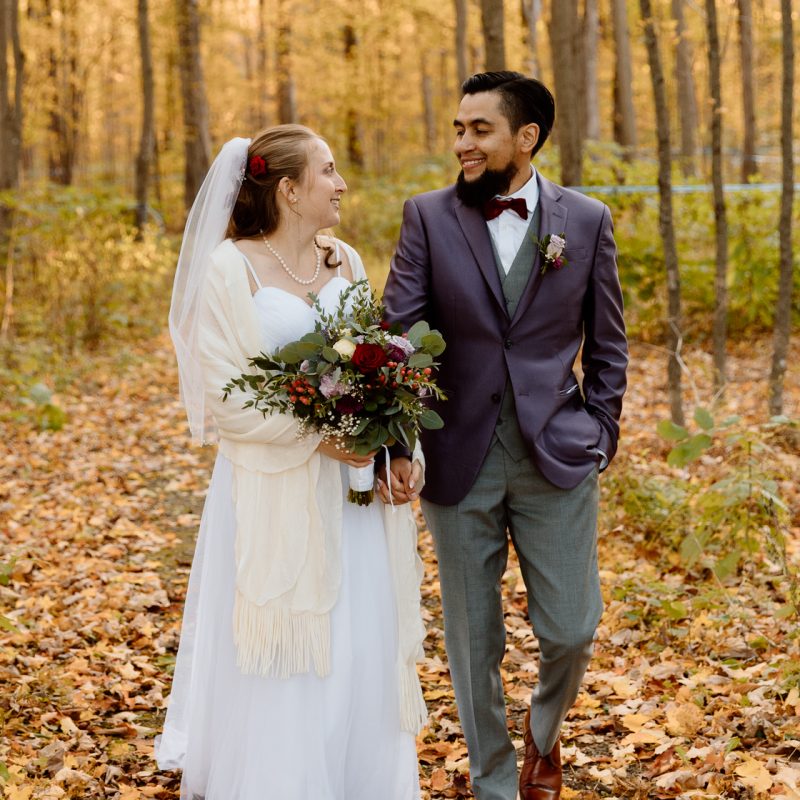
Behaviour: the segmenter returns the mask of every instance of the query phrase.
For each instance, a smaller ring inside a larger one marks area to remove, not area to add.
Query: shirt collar
[[[509,198],[516,198],[521,197],[525,199],[528,212],[532,214],[535,210],[539,199],[539,188],[536,169],[531,165],[531,175],[527,182],[514,193],[506,196],[499,196],[504,199]]]

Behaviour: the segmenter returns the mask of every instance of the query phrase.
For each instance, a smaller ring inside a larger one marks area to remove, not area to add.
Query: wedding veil
[[[187,414],[193,442],[203,444],[216,441],[216,424],[206,408],[198,342],[198,324],[204,287],[211,253],[223,241],[230,217],[244,177],[250,138],[233,138],[225,144],[211,166],[192,205],[186,224],[175,276],[169,316],[169,328],[176,352],[179,371],[180,396]]]

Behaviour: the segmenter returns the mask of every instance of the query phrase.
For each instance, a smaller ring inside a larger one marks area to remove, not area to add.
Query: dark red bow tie
[[[509,209],[514,211],[525,221],[528,216],[528,211],[526,201],[523,197],[503,199],[496,197],[485,203],[482,210],[486,220],[490,220],[496,218],[504,211]]]

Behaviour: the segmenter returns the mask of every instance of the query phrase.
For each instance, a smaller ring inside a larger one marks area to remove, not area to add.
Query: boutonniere
[[[541,275],[545,273],[550,266],[557,271],[569,263],[563,254],[566,244],[566,238],[564,233],[560,234],[548,234],[541,240],[535,240],[542,258]]]

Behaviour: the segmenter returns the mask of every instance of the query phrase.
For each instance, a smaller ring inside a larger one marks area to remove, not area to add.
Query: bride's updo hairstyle
[[[262,234],[268,236],[276,230],[280,221],[280,212],[277,200],[278,186],[284,176],[296,183],[300,183],[308,166],[310,149],[313,142],[322,138],[307,127],[295,124],[283,124],[263,130],[251,141],[248,151],[245,175],[226,232],[226,237],[231,239],[256,238]],[[327,267],[337,267],[337,263],[332,263],[333,247],[322,247],[326,251],[325,262]]]

